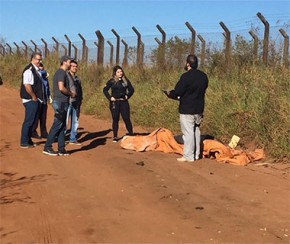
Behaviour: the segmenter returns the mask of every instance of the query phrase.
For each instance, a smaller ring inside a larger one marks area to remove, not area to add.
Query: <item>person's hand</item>
[[[113,97],[112,96],[110,100],[113,102],[117,100]]]
[[[128,96],[126,94],[125,96],[125,100],[128,100]]]
[[[49,96],[49,103],[51,104],[53,101],[51,96]]]
[[[71,92],[71,96],[72,98],[76,97],[76,93],[75,92]]]

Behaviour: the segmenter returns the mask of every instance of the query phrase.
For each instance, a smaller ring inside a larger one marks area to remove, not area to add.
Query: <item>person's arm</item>
[[[34,79],[32,71],[29,69],[27,70],[23,73],[23,82],[26,92],[31,96],[33,101],[37,101],[37,97],[32,88],[32,86],[34,83]]]
[[[69,96],[73,97],[77,96],[75,95],[77,94],[69,90],[64,86],[64,82],[62,81],[58,81],[58,87],[60,91],[64,94]]]
[[[32,86],[29,84],[24,84],[25,89],[27,93],[31,96],[33,101],[37,101],[37,97],[32,89]]]
[[[79,95],[80,103],[82,103],[83,97],[83,91],[82,87],[81,82],[82,81],[78,80],[79,82],[79,92],[80,94]]]
[[[109,94],[109,91],[112,86],[112,81],[110,80],[105,84],[107,85],[103,88],[103,92],[105,96],[106,96],[109,101],[111,101],[112,96]]]
[[[126,99],[129,99],[134,93],[134,88],[131,83],[129,79],[127,79],[127,84],[128,84],[127,88],[128,90],[128,94],[126,95]]]
[[[180,97],[181,97],[185,94],[186,90],[186,84],[184,74],[180,77],[180,78],[171,94],[171,96],[175,98],[176,99],[180,99]]]

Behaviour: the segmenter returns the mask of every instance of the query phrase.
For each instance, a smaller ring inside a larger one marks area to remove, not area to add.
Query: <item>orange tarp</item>
[[[204,140],[203,143],[203,156],[209,158],[213,158],[220,162],[228,163],[238,165],[245,165],[254,161],[256,161],[261,160],[265,158],[265,154],[263,149],[257,149],[253,152],[247,152],[242,150],[238,150],[232,149],[228,146],[223,144],[222,143],[215,140]]]
[[[178,144],[174,138],[174,137],[171,131],[167,129],[163,128],[158,128],[158,129],[154,131],[148,135],[144,136],[125,136],[121,141],[121,147],[125,149],[133,150],[141,152],[142,151],[158,151],[168,153],[174,153],[181,154],[182,156],[183,149],[183,145]]]
[[[170,130],[163,128],[159,128],[148,135],[144,136],[125,136],[121,141],[121,147],[125,149],[133,150],[141,152],[144,151],[158,151],[168,153],[175,153],[183,155],[183,145],[177,143],[174,138],[173,134]],[[264,149],[257,149],[253,152],[246,152],[242,150],[238,150],[232,149],[228,146],[221,143],[215,140],[203,140],[203,156],[209,158],[215,159],[220,162],[228,163],[238,165],[245,165],[251,162],[263,159],[265,158]]]

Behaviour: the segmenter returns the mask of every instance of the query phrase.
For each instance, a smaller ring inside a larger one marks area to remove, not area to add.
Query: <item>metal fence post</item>
[[[22,43],[23,44],[25,48],[24,49],[24,54],[27,59],[28,51],[28,46],[27,45],[23,40]]]
[[[1,55],[4,56],[5,56],[5,48],[0,42],[0,47],[2,50]]]
[[[127,67],[128,65],[128,44],[122,39],[121,41],[123,44],[125,48],[124,49],[124,56],[122,64],[122,66]]]
[[[229,30],[223,22],[220,22],[221,27],[224,29],[225,33],[224,32],[225,40],[225,54],[227,67],[230,68],[231,62],[231,34]]]
[[[45,57],[46,59],[49,55],[49,51],[47,43],[42,37],[41,40],[44,44],[44,49]]]
[[[9,55],[10,55],[14,54],[11,47],[7,42],[6,45],[9,49]]]
[[[137,66],[141,66],[143,65],[143,61],[141,60],[143,60],[141,47],[142,44],[140,43],[142,42],[141,39],[141,35],[137,29],[133,26],[132,29],[136,34],[137,36],[137,61],[136,59]]]
[[[189,23],[190,22],[186,22],[185,24],[191,32],[191,39],[190,52],[191,54],[195,54],[195,46],[196,36],[196,32],[193,28]]]
[[[140,51],[141,55],[141,64],[143,64],[144,62],[144,55],[145,49],[145,45],[141,40],[141,53]],[[144,67],[141,65],[140,68]]]
[[[101,32],[99,30],[94,33],[97,35],[98,41],[98,45],[97,60],[97,64],[101,66],[103,66],[104,60],[104,38]]]
[[[56,44],[54,47],[56,51],[57,57],[59,57],[59,43],[53,36],[52,38],[53,40]]]
[[[197,35],[202,44],[201,49],[201,67],[204,67],[205,63],[205,47],[206,43],[202,36],[200,35],[201,34]]]
[[[88,58],[88,52],[87,54],[88,50],[86,44],[86,40],[79,32],[78,35],[82,40],[83,44],[82,45],[82,62],[86,62],[87,64]]]
[[[109,41],[106,42],[109,44],[110,48],[110,66],[113,66],[113,56],[114,48],[113,44]]]
[[[78,50],[76,46],[73,44],[72,45],[73,49],[74,47],[74,59],[77,60],[77,59],[78,53],[77,55]]]
[[[116,49],[116,64],[119,64],[119,60],[120,46],[120,37],[117,32],[113,29],[111,30],[116,37],[117,38]]]
[[[37,52],[38,48],[36,43],[32,40],[30,40],[31,42],[34,46],[34,52]]]
[[[72,57],[71,56],[71,44],[72,44],[70,40],[66,34],[64,36],[68,42],[68,56]]]
[[[249,33],[252,37],[254,41],[253,48],[254,62],[257,62],[258,58],[258,37],[253,31],[249,31]]]
[[[163,69],[165,66],[165,51],[166,39],[166,35],[165,31],[161,28],[161,26],[157,24],[156,27],[160,32],[162,35],[162,43],[163,44],[159,45],[160,51],[160,57],[158,57],[159,59],[159,63]]]
[[[283,56],[283,62],[286,68],[287,67],[289,66],[289,58],[288,60],[289,54],[289,37],[285,31],[286,30],[280,29],[279,30],[279,31],[282,35],[284,37],[284,41]]]
[[[67,55],[67,47],[63,44],[61,44],[61,45],[64,50],[64,55]]]
[[[18,45],[14,42],[13,43],[16,47],[17,52],[16,50],[17,55],[21,54],[20,51],[20,49]]]
[[[258,12],[257,15],[260,20],[261,20],[265,27],[264,33],[263,48],[263,62],[267,67],[268,61],[268,54],[269,38],[269,24],[268,22],[260,12]]]

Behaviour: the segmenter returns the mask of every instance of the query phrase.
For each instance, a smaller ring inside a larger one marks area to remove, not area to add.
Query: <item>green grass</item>
[[[201,130],[203,134],[211,134],[227,144],[234,134],[245,140],[255,141],[257,147],[265,148],[267,156],[277,159],[290,158],[290,104],[290,70],[282,67],[244,66],[233,65],[230,71],[223,74],[220,70],[209,73],[209,85],[206,96],[206,106]],[[178,106],[178,102],[167,98],[161,91],[162,87],[168,89],[173,88],[183,71],[182,69],[159,70],[155,68],[148,68],[140,69],[132,67],[125,69],[126,74],[131,81],[135,89],[135,93],[130,100],[132,124],[146,127],[150,131],[159,127],[165,127],[176,133],[180,133]],[[111,67],[99,68],[93,63],[86,65],[80,64],[78,74],[82,81],[84,92],[84,100],[82,109],[84,113],[95,115],[100,118],[111,119],[107,100],[102,92],[102,88],[111,76]],[[3,81],[16,88],[20,88],[21,73],[28,60],[21,57],[8,56],[0,58],[0,64]],[[43,61],[50,75],[49,79],[51,86],[54,72],[58,67],[57,58],[51,58]]]

